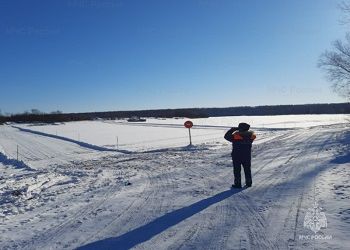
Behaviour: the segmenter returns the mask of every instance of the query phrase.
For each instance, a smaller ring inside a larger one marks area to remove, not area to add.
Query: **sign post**
[[[189,133],[190,146],[191,145],[192,145],[191,135],[191,131],[190,130],[193,125],[192,121],[189,120],[185,122],[184,125],[187,129],[188,127]]]

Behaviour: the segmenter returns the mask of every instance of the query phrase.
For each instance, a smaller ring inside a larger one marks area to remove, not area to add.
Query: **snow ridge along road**
[[[126,154],[115,152],[98,152],[71,142],[25,132],[6,126],[0,128],[0,144],[6,155],[14,155],[14,141],[26,150],[23,159],[31,168],[21,168],[0,162],[2,174],[0,178],[0,249],[7,249],[178,249],[346,249],[349,244],[347,233],[350,228],[350,211],[347,204],[350,197],[348,181],[349,175],[349,153],[350,137],[348,124],[336,124],[295,129],[258,132],[261,136],[253,148],[253,188],[238,190],[230,190],[233,179],[229,145],[222,139],[189,147],[179,147]],[[306,213],[316,200],[327,216],[328,226],[320,230],[316,235],[332,236],[331,239],[308,240],[307,235],[315,235],[310,229],[303,227]]]

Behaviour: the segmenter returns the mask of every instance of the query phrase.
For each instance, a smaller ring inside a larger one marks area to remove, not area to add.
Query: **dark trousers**
[[[245,177],[245,182],[247,186],[251,186],[252,185],[251,166],[251,162],[249,161],[243,161],[233,160],[233,164],[234,180],[235,185],[241,186],[241,166],[243,166]]]

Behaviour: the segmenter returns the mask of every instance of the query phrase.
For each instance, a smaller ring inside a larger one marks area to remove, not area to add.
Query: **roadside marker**
[[[189,133],[190,146],[191,144],[192,146],[191,134],[191,130],[189,129],[191,129],[193,125],[192,121],[189,120],[185,122],[184,125],[187,129],[188,127]]]

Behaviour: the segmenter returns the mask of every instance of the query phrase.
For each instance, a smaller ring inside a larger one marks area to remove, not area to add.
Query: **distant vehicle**
[[[135,116],[132,117],[126,120],[129,122],[146,122],[146,119]]]

